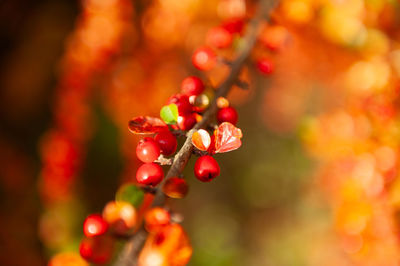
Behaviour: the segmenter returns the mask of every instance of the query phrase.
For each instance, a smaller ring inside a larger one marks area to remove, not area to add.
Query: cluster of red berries
[[[200,48],[195,51],[192,57],[192,62],[195,67],[200,70],[207,71],[212,69],[216,65],[217,61],[217,55],[215,50],[226,49],[231,47],[234,41],[235,37],[240,37],[243,31],[244,25],[244,21],[241,19],[234,19],[225,22],[220,25],[213,28],[208,31],[206,38],[206,45]]]
[[[198,76],[189,76],[182,81],[180,93],[174,95],[169,98],[160,112],[161,119],[143,116],[132,119],[129,124],[130,130],[134,133],[148,135],[140,140],[136,148],[136,156],[142,163],[136,171],[136,181],[137,187],[131,184],[135,189],[134,193],[145,193],[142,191],[153,191],[161,182],[163,194],[171,198],[182,198],[188,193],[188,186],[185,179],[177,176],[169,178],[163,182],[164,172],[161,165],[165,159],[170,163],[176,158],[169,158],[176,152],[178,144],[177,137],[190,130],[202,119],[202,115],[213,99],[213,92]],[[125,236],[136,229],[144,217],[144,226],[149,234],[148,241],[151,249],[171,241],[164,241],[165,237],[178,237],[183,244],[175,246],[172,254],[162,254],[172,260],[178,258],[174,254],[181,252],[181,261],[178,265],[185,265],[191,256],[191,248],[187,238],[181,226],[171,222],[170,214],[164,209],[159,207],[148,209],[151,204],[133,204],[124,200],[120,201],[113,201],[107,204],[103,211],[102,215],[94,214],[87,217],[84,223],[84,233],[86,237],[81,241],[80,252],[83,258],[93,263],[106,263],[112,256],[113,236]],[[216,160],[212,157],[215,153],[231,151],[240,147],[242,134],[240,130],[234,126],[238,123],[238,112],[230,105],[227,99],[221,97],[216,99],[218,110],[215,119],[219,124],[211,135],[206,129],[195,130],[186,136],[191,136],[193,147],[199,151],[194,154],[200,154],[194,166],[194,174],[197,179],[203,182],[208,182],[220,175],[220,168]],[[216,49],[222,49],[231,46],[235,34],[240,35],[244,24],[237,22],[228,24],[212,29],[207,37],[207,44]],[[217,61],[216,56],[210,47],[202,47],[193,54],[193,63],[199,70],[210,70]],[[146,243],[139,260],[146,260],[144,256],[147,244]],[[141,191],[138,187],[146,188]]]
[[[87,217],[84,222],[83,226],[83,230],[86,237],[81,241],[79,249],[82,257],[88,261],[92,263],[101,264],[106,263],[110,258],[112,254],[112,250],[113,242],[110,236],[106,235],[106,234],[109,229],[108,223],[104,220],[102,216],[98,214],[92,214]]]
[[[176,151],[177,143],[176,137],[168,131],[163,131],[159,133],[153,138],[147,136],[139,142],[136,149],[136,154],[139,160],[144,163],[138,169],[136,175],[136,179],[139,184],[152,186],[156,186],[163,180],[164,176],[163,170],[160,165],[154,162],[161,154],[166,155],[170,155]]]
[[[283,26],[273,23],[265,23],[262,28],[257,40],[257,46],[253,53],[256,60],[256,66],[260,73],[266,75],[270,75],[275,70],[275,65],[272,59],[275,54],[280,52],[287,47],[291,40],[291,36],[288,30]]]
[[[141,186],[148,186],[154,188],[164,180],[164,172],[159,162],[159,158],[171,156],[176,152],[178,144],[175,132],[191,130],[200,118],[205,108],[200,108],[194,104],[197,97],[201,97],[205,89],[204,84],[200,78],[191,76],[184,79],[181,86],[181,93],[174,95],[167,101],[167,105],[173,104],[177,110],[177,118],[175,122],[170,123],[170,127],[165,124],[154,132],[154,136],[147,136],[140,140],[136,148],[136,156],[143,163],[136,172],[136,182]],[[83,230],[86,237],[81,241],[80,250],[81,256],[92,263],[106,263],[112,257],[113,243],[113,236],[123,235],[133,230],[139,220],[135,206],[127,202],[121,201],[112,201],[104,207],[102,215],[96,214],[89,215],[84,222]],[[220,174],[220,168],[217,162],[212,156],[214,150],[207,147],[208,153],[199,157],[194,165],[194,173],[197,179],[203,182],[209,182]],[[188,193],[188,186],[184,178],[178,177],[171,177],[163,183],[162,190],[165,195],[172,198],[182,198]],[[145,215],[145,228],[150,232],[159,231],[153,229],[170,223],[170,218],[168,212],[161,208],[154,208]],[[218,123],[229,123],[233,125],[237,123],[238,115],[236,111],[224,97],[218,105],[219,109],[216,116]],[[183,124],[179,121],[190,121],[190,117],[194,117],[192,122]]]
[[[110,201],[104,208],[102,215],[98,214],[90,214],[85,220],[83,224],[83,231],[85,236],[82,240],[80,246],[80,253],[83,258],[92,263],[101,264],[106,263],[112,258],[114,243],[114,236],[122,236],[133,229],[137,224],[137,212],[134,206],[128,202],[120,201]]]
[[[164,119],[165,122],[169,122],[170,126],[163,129],[156,133],[154,137],[144,137],[138,144],[136,150],[137,158],[144,163],[138,169],[136,175],[136,181],[141,185],[156,187],[163,179],[164,173],[162,167],[156,162],[160,155],[165,156],[170,156],[174,154],[177,148],[177,140],[174,134],[174,130],[181,130],[186,131],[192,129],[195,124],[202,119],[201,115],[207,105],[203,106],[196,105],[197,98],[204,96],[205,86],[202,80],[195,76],[189,76],[182,81],[180,93],[170,97],[167,102],[167,106],[176,105],[177,115],[176,121]],[[219,165],[213,157],[209,155],[203,155],[196,161],[194,172],[196,177],[201,181],[206,182],[211,180],[219,175],[220,171]],[[163,187],[163,191],[167,196],[182,194],[186,194],[187,190],[186,182],[182,178],[174,177],[166,182]],[[237,123],[238,117],[237,111],[228,104],[219,108],[216,119],[219,123],[228,122],[234,125]]]
[[[192,57],[192,62],[195,67],[200,70],[204,71],[208,71],[214,68],[218,61],[218,57],[216,51],[231,48],[235,42],[235,38],[240,38],[243,32],[245,24],[243,19],[235,19],[224,22],[220,25],[213,28],[209,30],[206,36],[206,46],[201,47],[197,49],[194,53]],[[257,68],[262,74],[267,75],[271,74],[274,69],[274,65],[270,58],[263,55],[257,59],[255,64]],[[260,43],[269,50],[276,50],[276,49],[265,43],[264,39],[260,39]]]

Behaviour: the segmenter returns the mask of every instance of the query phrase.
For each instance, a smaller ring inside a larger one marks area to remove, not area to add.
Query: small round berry
[[[162,188],[162,190],[168,197],[173,198],[184,198],[188,192],[188,185],[184,178],[174,177],[167,179]]]
[[[169,131],[165,130],[166,131],[162,131],[157,134],[154,139],[158,144],[161,150],[161,153],[166,156],[172,155],[176,151],[177,147],[177,140],[175,136]]]
[[[233,38],[231,33],[226,29],[222,27],[217,27],[210,29],[206,37],[206,42],[209,46],[217,48],[227,48],[232,45]]]
[[[219,109],[217,113],[217,117],[218,123],[228,122],[234,125],[236,125],[236,124],[238,120],[238,114],[236,110],[232,107],[228,106],[229,107],[226,107]]]
[[[192,96],[191,95],[190,100],[193,105],[193,111],[199,113],[203,113],[208,106],[209,106],[211,102],[214,98],[215,94],[214,90],[210,88],[208,88],[201,94],[197,96]]]
[[[84,234],[89,237],[98,236],[96,235],[101,235],[107,232],[108,228],[108,223],[104,220],[102,216],[98,214],[90,214],[85,220],[83,226]]]
[[[217,104],[218,108],[224,108],[229,106],[229,102],[228,99],[227,99],[224,97],[218,97],[217,100]]]
[[[196,115],[193,113],[185,115],[181,116],[178,116],[178,122],[177,120],[178,127],[182,130],[190,130],[197,122]]]
[[[88,237],[83,238],[80,244],[79,248],[80,254],[83,258],[89,262],[96,264],[103,264],[107,263],[111,259],[113,252],[114,240],[110,236],[104,235],[100,235],[102,236]]]
[[[182,81],[181,86],[181,92],[186,95],[190,97],[191,96],[196,96],[200,94],[204,91],[204,85],[201,79],[195,76],[189,76]]]
[[[207,47],[204,47],[197,49],[194,53],[192,57],[192,62],[195,67],[200,70],[206,71],[210,70],[215,66],[217,59],[216,55],[213,50]]]
[[[161,231],[159,230],[170,223],[170,215],[168,211],[167,211],[163,208],[159,207],[155,207],[147,211],[144,217],[145,223],[145,227],[148,232],[154,232]]]
[[[265,75],[268,75],[272,73],[274,69],[273,63],[268,59],[261,59],[257,61],[257,67],[260,72]]]
[[[81,242],[79,247],[80,255],[86,260],[90,260],[92,256],[93,252],[93,249],[92,244],[90,240],[90,238],[84,238]]]
[[[196,178],[203,182],[209,182],[220,174],[220,168],[216,160],[212,157],[208,155],[204,155],[204,156],[199,157],[196,162],[194,167],[194,171]]]
[[[189,101],[189,97],[186,95],[181,94],[177,94],[172,96],[168,99],[167,104],[176,104],[176,107],[177,105],[179,115],[183,115],[192,112],[192,106]]]
[[[244,25],[244,20],[242,19],[230,19],[232,20],[225,21],[222,26],[224,28],[229,32],[232,34],[239,33],[239,34],[243,31]]]
[[[153,138],[147,137],[146,137],[139,142],[136,149],[136,154],[139,160],[143,161],[141,162],[149,163],[154,161],[159,157],[160,153],[160,148],[157,142]]]
[[[290,41],[291,37],[289,32],[285,27],[277,25],[271,26],[273,25],[269,25],[263,28],[259,36],[259,39],[260,43],[267,47],[269,49],[273,51],[279,51],[283,49],[287,46]]]
[[[196,112],[202,113],[208,107],[210,103],[210,99],[209,96],[204,93],[197,96],[193,96],[193,110]]]
[[[146,163],[142,165],[141,165],[137,171],[136,176],[137,182],[140,184],[146,185],[155,186],[161,182],[164,177],[164,174],[162,168],[158,164],[154,163]]]
[[[137,220],[137,212],[133,205],[127,202],[121,201],[109,201],[105,206],[102,213],[102,216],[104,219],[110,226],[114,233],[122,235],[133,228],[136,224]]]

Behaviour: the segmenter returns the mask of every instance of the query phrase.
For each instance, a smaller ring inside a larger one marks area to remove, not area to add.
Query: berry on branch
[[[177,140],[175,136],[169,131],[165,130],[166,131],[162,131],[157,134],[154,139],[158,144],[160,148],[162,154],[166,156],[172,155],[176,151],[177,147]]]
[[[81,242],[79,248],[80,253],[83,258],[89,262],[96,264],[103,264],[107,263],[111,259],[114,247],[114,240],[110,236],[102,235],[100,236],[88,237],[84,237]]]
[[[161,182],[164,177],[164,174],[162,168],[158,164],[154,163],[145,163],[137,170],[136,177],[138,183],[144,185],[155,186]]]
[[[228,106],[230,107],[225,107],[218,110],[217,115],[217,119],[218,123],[228,122],[234,125],[236,125],[236,124],[238,120],[238,114],[236,110],[232,107]]]
[[[217,57],[213,50],[207,47],[204,47],[197,49],[194,53],[192,57],[192,62],[195,67],[200,70],[205,71],[211,70],[215,65],[217,60]]]
[[[203,182],[209,182],[220,174],[220,168],[217,162],[213,157],[208,155],[204,155],[204,156],[199,157],[196,162],[194,167],[194,171],[196,178]]]
[[[146,137],[139,142],[136,149],[136,154],[138,158],[138,159],[145,163],[150,163],[156,160],[160,155],[160,148],[157,141],[156,142],[153,138],[147,137]]]
[[[83,226],[83,230],[85,235],[89,237],[97,236],[98,235],[102,235],[107,232],[108,228],[108,223],[104,220],[102,216],[98,214],[90,214],[85,220]]]
[[[217,27],[210,29],[206,37],[206,42],[209,46],[217,48],[228,48],[232,43],[233,39],[232,35],[228,30],[223,27]]]
[[[197,122],[196,117],[194,113],[191,113],[186,115],[180,116],[178,118],[178,127],[182,130],[190,130],[196,123]]]
[[[232,34],[239,33],[237,34],[241,34],[244,28],[244,23],[243,19],[237,18],[239,19],[232,19],[228,20],[223,23],[222,27]]]
[[[257,61],[257,67],[260,72],[265,75],[268,75],[272,73],[274,69],[273,63],[268,59],[261,59]]]
[[[204,85],[201,79],[195,76],[189,76],[182,81],[181,86],[181,91],[184,95],[191,96],[196,96],[201,94],[204,90]]]
[[[177,94],[172,96],[168,99],[167,104],[174,104],[178,107],[178,111],[179,115],[184,115],[189,113],[192,112],[192,106],[189,101],[189,97],[186,95],[181,94]]]

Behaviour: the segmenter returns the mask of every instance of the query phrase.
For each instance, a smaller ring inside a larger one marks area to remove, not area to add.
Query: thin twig
[[[236,82],[236,85],[242,89],[244,90],[248,90],[249,88],[249,83],[246,82],[238,79]]]
[[[193,146],[191,140],[193,134],[196,130],[208,127],[214,118],[217,110],[218,109],[216,101],[219,97],[225,97],[233,85],[237,82],[237,78],[255,43],[260,29],[260,23],[263,19],[267,19],[269,10],[270,10],[276,2],[272,0],[260,0],[260,5],[258,9],[258,13],[252,21],[250,21],[248,29],[239,49],[237,58],[232,62],[230,74],[228,76],[216,90],[215,97],[209,107],[204,114],[201,121],[199,122],[186,134],[187,138],[182,147],[175,156],[172,164],[163,182],[160,186],[161,187],[166,180],[170,178],[181,174],[193,153]],[[142,226],[129,241],[117,260],[115,265],[120,266],[134,266],[138,265],[138,260],[139,254],[144,244],[147,234],[146,230]],[[152,206],[164,206],[166,198],[162,191],[159,188],[156,192]]]
[[[161,164],[159,165],[172,165],[173,161],[173,159],[171,158],[167,158],[162,155],[160,155],[158,159],[154,162]]]
[[[138,265],[138,256],[141,249],[147,237],[147,233],[144,229],[140,229],[140,230],[136,232],[125,245],[121,255],[117,260],[115,264],[116,265],[130,266],[134,266]]]

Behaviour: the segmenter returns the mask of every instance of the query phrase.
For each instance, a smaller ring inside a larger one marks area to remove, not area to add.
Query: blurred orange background
[[[190,192],[185,199],[172,204],[185,217],[183,225],[188,232],[194,251],[190,265],[328,265],[356,265],[383,266],[398,265],[400,261],[399,232],[400,185],[398,175],[400,128],[398,109],[400,62],[400,6],[397,0],[345,0],[282,0],[269,15],[270,20],[264,22],[256,45],[239,77],[250,85],[248,91],[235,86],[228,97],[239,113],[239,126],[243,132],[243,146],[235,152],[216,156],[221,166],[221,176],[211,183],[201,183],[194,179],[191,161],[184,173],[190,185]],[[229,67],[221,64],[203,74],[191,65],[190,58],[194,50],[204,44],[208,30],[224,22],[237,19],[248,21],[258,9],[257,1],[233,0],[154,0],[150,1],[110,0],[57,1],[43,0],[5,0],[0,5],[0,218],[0,265],[44,265],[55,253],[76,252],[82,235],[82,222],[88,213],[99,212],[114,195],[120,184],[133,178],[138,165],[134,154],[138,137],[130,133],[127,127],[130,118],[140,115],[158,116],[160,109],[171,94],[178,92],[182,80],[188,75],[199,75],[205,80],[209,90],[218,85],[229,72]],[[262,76],[254,63],[261,58],[269,58],[275,65],[271,76]],[[226,59],[235,58],[234,48],[219,53]]]

